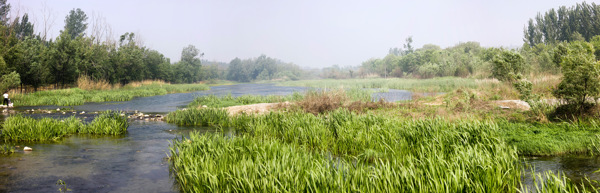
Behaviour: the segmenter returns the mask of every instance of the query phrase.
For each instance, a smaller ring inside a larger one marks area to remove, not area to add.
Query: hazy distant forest
[[[556,10],[552,9],[524,22],[524,45],[520,48],[509,50],[505,48],[484,48],[477,42],[465,42],[446,48],[428,43],[421,48],[413,48],[413,38],[409,36],[401,47],[391,48],[385,58],[373,58],[363,62],[361,66],[353,67],[335,65],[318,71],[302,69],[297,65],[262,55],[255,58],[245,59],[236,58],[228,63],[202,60],[203,53],[193,45],[183,48],[180,61],[173,63],[160,52],[145,47],[134,33],[123,33],[117,41],[107,37],[106,30],[96,24],[90,30],[87,15],[79,9],[72,9],[65,18],[65,25],[59,36],[54,39],[46,38],[46,32],[36,32],[26,13],[16,18],[10,18],[11,5],[4,0],[0,0],[0,74],[2,85],[11,87],[24,86],[31,88],[47,86],[67,87],[74,84],[79,77],[86,76],[96,80],[103,80],[113,84],[126,84],[133,81],[152,79],[175,83],[190,83],[218,79],[245,82],[261,80],[297,80],[309,77],[332,78],[402,77],[411,78],[428,78],[449,76],[481,78],[494,77],[494,62],[499,63],[503,56],[513,55],[523,60],[520,71],[524,74],[537,73],[558,74],[561,70],[557,56],[562,52],[559,45],[574,41],[587,42],[599,49],[600,47],[600,5],[583,3],[570,7],[563,6]],[[598,59],[600,55],[600,49],[593,52]]]

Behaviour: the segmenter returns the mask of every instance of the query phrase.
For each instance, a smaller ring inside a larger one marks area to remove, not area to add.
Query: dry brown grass
[[[134,88],[146,85],[157,84],[162,85],[169,84],[162,80],[144,80],[142,81],[138,81],[132,82],[126,85]]]
[[[330,92],[322,91],[318,91],[308,92],[305,96],[303,100],[296,102],[296,105],[305,111],[313,114],[317,114],[325,112],[334,110],[343,106],[345,102],[349,100],[344,90],[337,90],[335,91],[328,91]]]
[[[358,112],[364,112],[368,110],[372,110],[376,109],[397,106],[393,103],[385,102],[383,99],[377,102],[353,101],[346,95],[345,91],[340,89],[341,90],[327,91],[318,91],[310,92],[305,95],[304,99],[295,103],[290,107],[292,108],[299,109],[309,113],[315,114],[315,115],[335,110],[339,108],[345,108],[351,111]]]
[[[113,85],[112,85],[105,80],[92,80],[90,77],[86,76],[80,76],[77,81],[77,87],[84,90],[109,90],[114,88]]]

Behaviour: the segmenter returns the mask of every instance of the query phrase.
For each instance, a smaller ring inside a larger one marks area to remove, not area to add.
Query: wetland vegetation
[[[57,140],[69,135],[80,133],[85,134],[112,135],[120,135],[125,133],[129,125],[126,117],[122,116],[120,112],[111,111],[99,112],[101,113],[90,123],[84,123],[79,119],[73,116],[63,119],[57,119],[46,117],[39,119],[28,117],[21,115],[15,115],[6,119],[2,125],[1,138],[6,141],[42,141]]]

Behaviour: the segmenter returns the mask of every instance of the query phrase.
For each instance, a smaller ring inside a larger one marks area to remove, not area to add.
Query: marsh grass
[[[175,111],[170,113],[164,118],[165,122],[185,126],[228,126],[230,123],[230,118],[227,111],[228,110],[216,108],[190,108],[192,109],[180,110]]]
[[[579,184],[575,183],[570,179],[563,173],[555,173],[552,171],[547,171],[539,173],[532,172],[531,176],[533,177],[533,186],[531,191],[528,187],[521,188],[521,192],[533,192],[556,193],[562,193],[566,192],[573,193],[583,193],[598,192],[598,189],[594,187],[600,184],[596,181],[590,180],[587,178]]]
[[[15,149],[13,145],[7,144],[0,144],[0,154],[10,154],[15,152]]]
[[[106,135],[119,135],[124,134],[127,130],[128,126],[129,126],[127,118],[123,116],[120,116],[120,112],[107,111],[103,112],[90,123],[81,128],[76,132],[81,133],[95,134]]]
[[[103,112],[89,124],[85,124],[80,120],[72,116],[61,120],[49,118],[36,119],[22,116],[18,114],[7,118],[3,125],[2,134],[1,139],[13,141],[40,141],[57,140],[65,136],[78,133],[102,134],[107,135],[119,135],[125,133],[128,126],[127,119],[123,117],[120,117],[120,113],[112,111]]]
[[[270,95],[266,96],[254,95],[244,95],[236,97],[232,96],[231,94],[223,96],[208,95],[196,97],[189,105],[188,103],[188,108],[196,108],[205,105],[208,107],[214,107],[214,108],[244,105],[262,103],[273,103],[289,101],[294,101],[302,99],[303,95],[297,92],[296,92],[291,95],[281,96]]]
[[[344,109],[340,109],[326,114],[315,115],[302,112],[280,112],[259,116],[240,116],[232,118],[238,136],[228,139],[217,134],[210,135],[191,134],[189,139],[175,140],[171,146],[171,167],[178,182],[184,191],[291,191],[312,192],[316,191],[337,192],[365,191],[392,192],[515,192],[520,179],[520,163],[515,149],[511,148],[501,141],[495,132],[499,128],[493,123],[476,121],[452,123],[440,119],[430,120],[396,120],[370,114],[357,114]]]
[[[187,92],[201,90],[207,90],[210,88],[203,84],[180,84],[174,85],[158,82],[148,82],[144,83],[134,83],[122,87],[105,90],[85,90],[80,88],[60,89],[56,90],[40,91],[34,93],[24,94],[16,93],[11,95],[11,99],[16,106],[30,106],[49,105],[68,106],[81,105],[87,102],[125,101],[131,100],[136,97],[143,97],[168,94],[173,93]],[[99,87],[89,86],[86,89],[98,88]]]
[[[407,79],[393,78],[385,79],[381,78],[365,79],[340,79],[338,80],[334,79],[312,80],[291,81],[279,83],[277,85],[290,86],[298,86],[318,88],[336,89],[339,88],[375,88],[390,89],[407,90],[415,92],[448,92],[458,88],[478,88],[480,84],[474,79],[451,77],[443,77],[445,78],[421,79]]]

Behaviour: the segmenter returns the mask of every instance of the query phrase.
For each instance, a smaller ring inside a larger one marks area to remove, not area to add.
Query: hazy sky
[[[331,1],[323,0],[300,0],[296,1],[276,0],[221,0],[207,1],[183,0],[8,0],[14,10],[29,13],[39,31],[43,21],[43,5],[52,13],[54,24],[50,35],[56,37],[64,26],[64,20],[69,11],[75,8],[81,8],[89,17],[88,24],[93,15],[100,15],[110,25],[115,38],[127,32],[133,32],[140,35],[145,45],[162,53],[173,62],[180,60],[181,50],[188,45],[194,45],[204,53],[204,59],[228,62],[237,57],[244,59],[256,57],[262,54],[306,67],[324,67],[336,64],[342,66],[357,66],[369,58],[385,56],[391,47],[402,47],[407,36],[413,36],[414,46],[418,48],[425,44],[436,44],[443,48],[455,45],[460,42],[475,41],[480,42],[482,46],[498,46],[513,47],[523,45],[523,29],[528,19],[541,12],[564,5],[569,7],[583,1],[565,0],[462,0],[457,1],[445,0],[429,1],[405,0],[387,1],[375,0],[364,1],[342,0]],[[599,1],[586,1],[590,3]]]

